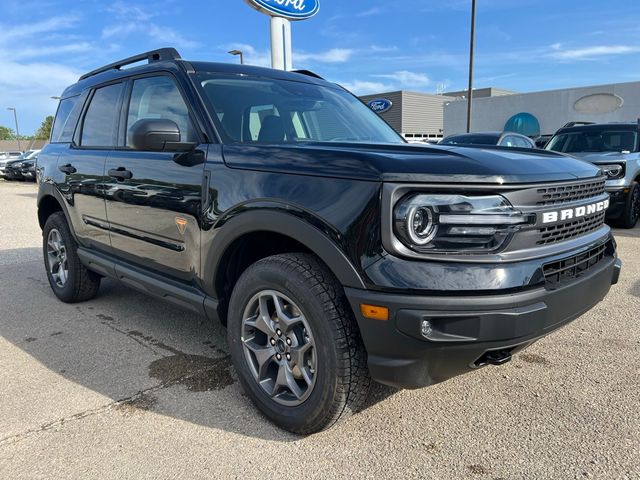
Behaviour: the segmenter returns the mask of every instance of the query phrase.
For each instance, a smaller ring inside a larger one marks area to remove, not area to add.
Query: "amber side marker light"
[[[385,321],[389,319],[389,310],[387,307],[371,305],[367,304],[361,304],[360,306],[361,314],[366,318]]]

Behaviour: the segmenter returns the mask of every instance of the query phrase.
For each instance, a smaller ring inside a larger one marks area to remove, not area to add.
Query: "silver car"
[[[19,159],[23,153],[18,151],[11,151],[7,152],[0,152],[0,178],[5,178],[5,171],[7,163],[11,161]]]
[[[614,123],[582,125],[564,128],[558,130],[544,149],[565,153],[600,166],[607,176],[606,190],[610,195],[610,206],[607,212],[607,218],[616,222],[623,228],[633,228],[637,223],[640,217],[640,146],[639,123]]]

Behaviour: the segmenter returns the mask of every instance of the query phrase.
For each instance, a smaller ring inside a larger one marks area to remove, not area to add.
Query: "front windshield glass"
[[[445,138],[440,144],[445,145],[496,145],[500,136],[486,135],[458,135]]]
[[[375,113],[351,94],[337,87],[322,86],[304,82],[242,76],[228,76],[209,74],[200,74],[200,81],[209,103],[212,115],[225,142],[242,143],[263,143],[276,144],[310,142],[387,143],[405,143],[403,139]]]
[[[632,130],[610,129],[606,129],[598,130],[591,129],[580,131],[572,131],[555,135],[544,149],[567,153],[594,152],[618,152],[627,151],[631,152],[636,150],[637,140],[637,132]]]

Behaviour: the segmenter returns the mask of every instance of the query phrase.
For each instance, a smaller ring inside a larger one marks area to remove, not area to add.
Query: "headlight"
[[[609,179],[618,179],[624,177],[625,173],[624,164],[608,164],[606,165],[599,165],[603,172],[607,177]]]
[[[421,253],[476,253],[497,251],[503,246],[511,234],[526,225],[535,222],[535,216],[517,211],[502,196],[474,196],[439,194],[414,194],[405,197],[396,204],[393,215],[395,236],[409,249]]]

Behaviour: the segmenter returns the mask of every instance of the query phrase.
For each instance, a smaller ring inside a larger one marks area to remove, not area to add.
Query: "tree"
[[[45,117],[35,135],[35,139],[40,140],[49,140],[53,123],[54,117],[49,115],[49,116]]]
[[[0,126],[0,140],[12,140],[16,138],[15,133],[11,128],[3,126]]]

